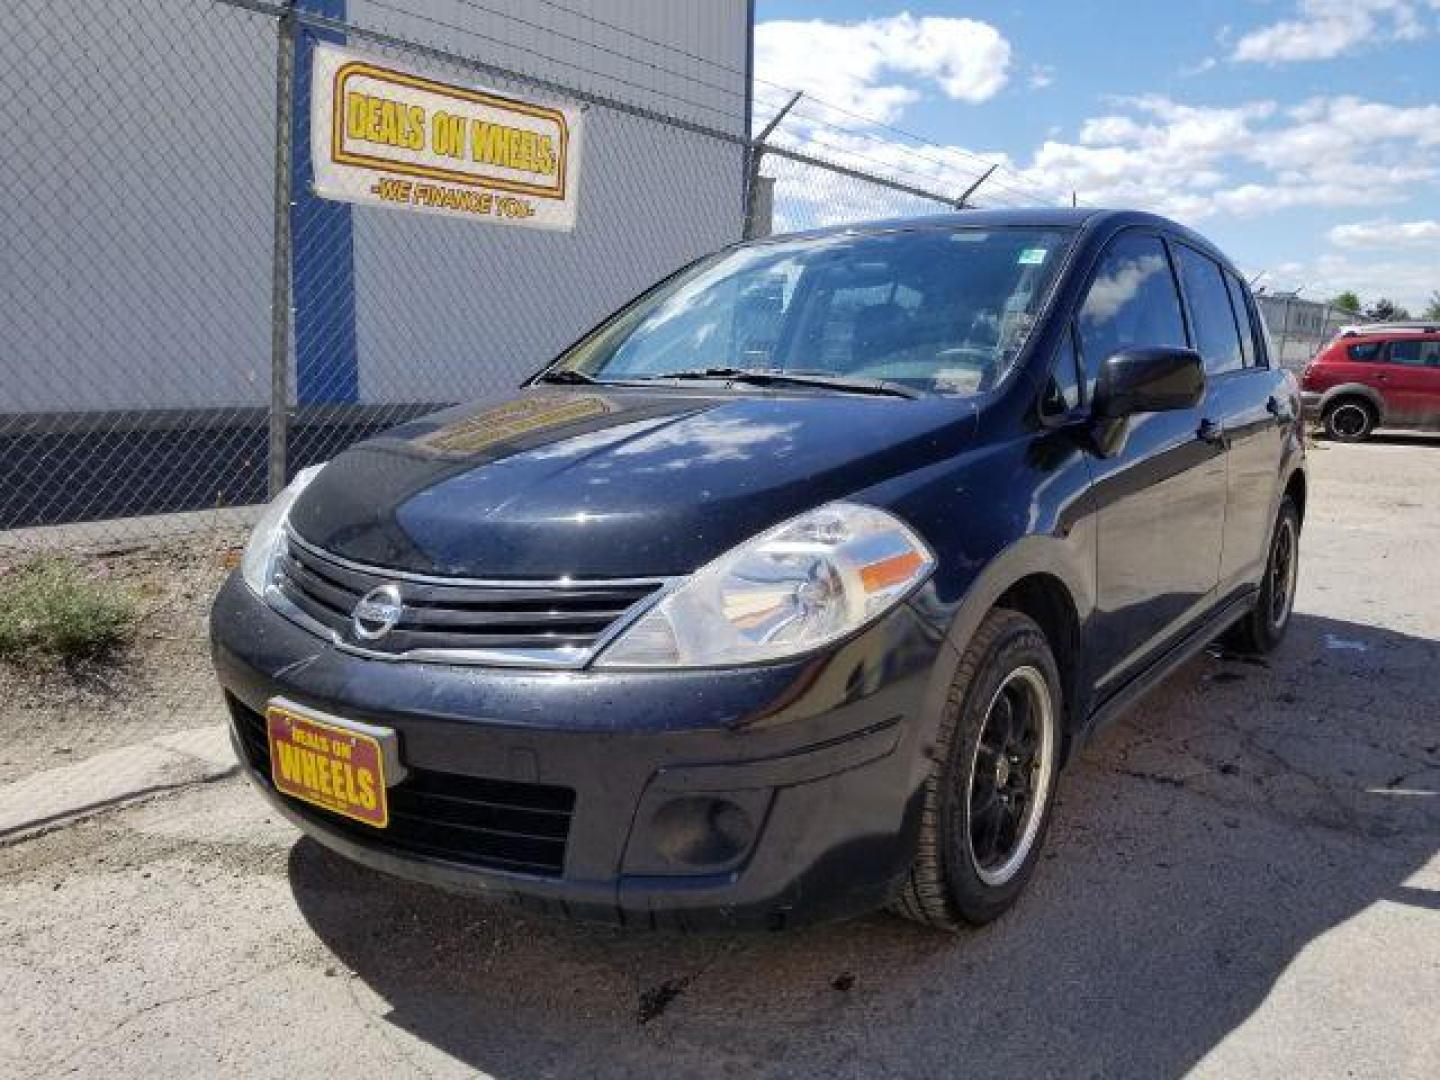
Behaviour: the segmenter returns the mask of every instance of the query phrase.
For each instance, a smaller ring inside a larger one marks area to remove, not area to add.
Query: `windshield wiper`
[[[902,384],[876,379],[857,378],[810,372],[793,372],[716,367],[711,368],[666,372],[647,377],[645,381],[660,380],[717,380],[757,386],[801,386],[836,390],[841,392],[900,397],[913,399],[923,396],[920,392]]]
[[[546,383],[566,385],[597,385],[600,381],[578,370],[561,368],[543,373],[531,381],[538,383]]]

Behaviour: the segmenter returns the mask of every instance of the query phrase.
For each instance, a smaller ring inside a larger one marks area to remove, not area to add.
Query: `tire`
[[[1300,518],[1295,502],[1288,495],[1282,502],[1272,534],[1270,550],[1259,595],[1252,610],[1228,630],[1221,640],[1224,645],[1237,653],[1254,656],[1265,655],[1275,650],[1283,641],[1291,620],[1299,562]]]
[[[1328,404],[1324,410],[1323,422],[1328,438],[1340,442],[1357,442],[1365,440],[1373,431],[1378,421],[1375,407],[1361,397],[1350,396],[1341,398]]]
[[[1062,700],[1058,670],[1048,640],[1035,622],[1015,610],[997,609],[986,616],[963,655],[948,694],[926,782],[917,852],[908,878],[892,907],[898,914],[933,927],[951,930],[992,921],[1013,904],[1033,871],[1048,827],[1061,749]],[[1015,753],[997,753],[1003,742]]]

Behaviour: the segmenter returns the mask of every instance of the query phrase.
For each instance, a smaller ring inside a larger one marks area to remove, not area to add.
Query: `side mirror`
[[[1188,409],[1195,406],[1203,396],[1205,381],[1203,361],[1199,354],[1192,349],[1169,347],[1126,348],[1108,357],[1099,371],[1091,412],[1094,418],[1104,420],[1120,419],[1134,414]]]

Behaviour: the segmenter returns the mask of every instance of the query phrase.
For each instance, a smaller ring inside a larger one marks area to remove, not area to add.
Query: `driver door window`
[[[1098,267],[1077,320],[1078,338],[1087,387],[1086,400],[1091,400],[1099,367],[1109,355],[1128,347],[1159,346],[1185,347],[1187,343],[1179,296],[1165,246],[1158,237],[1136,233],[1123,235],[1110,244]]]

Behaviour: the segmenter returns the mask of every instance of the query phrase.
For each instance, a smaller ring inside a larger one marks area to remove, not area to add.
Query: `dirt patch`
[[[75,556],[94,574],[137,597],[140,614],[133,642],[106,659],[69,662],[31,658],[0,661],[0,783],[158,735],[218,720],[221,704],[208,657],[208,604],[237,560],[245,535],[235,530]]]

